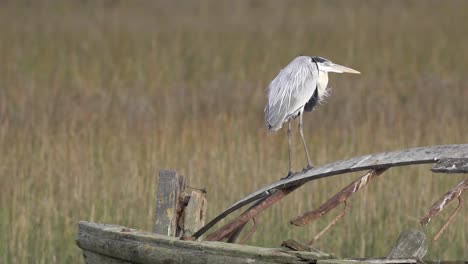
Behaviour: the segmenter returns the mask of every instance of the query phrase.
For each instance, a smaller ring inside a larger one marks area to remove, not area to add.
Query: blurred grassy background
[[[0,4],[0,186],[0,263],[75,263],[83,260],[74,242],[78,220],[86,220],[119,224],[146,230],[152,230],[154,197],[159,169],[170,168],[188,176],[190,186],[208,187],[209,219],[245,195],[283,176],[287,169],[287,144],[285,130],[271,135],[264,127],[265,88],[279,70],[299,54],[319,55],[361,71],[362,76],[331,74],[332,96],[325,105],[305,117],[305,131],[314,164],[321,164],[364,154],[426,145],[467,143],[468,119],[468,29],[465,15],[468,5],[465,1],[438,2],[310,1],[76,1],[4,2]],[[402,228],[419,227],[418,220],[442,194],[466,176],[432,174],[426,165],[391,170],[353,197],[349,214],[316,244],[320,249],[346,257],[386,256]],[[360,174],[312,181],[259,218],[260,227],[249,243],[276,247],[287,237],[307,242],[335,216],[335,212],[303,228],[288,226],[288,220],[307,210],[314,209]],[[464,209],[440,240],[431,246],[428,257],[432,259],[468,259],[468,211]],[[431,238],[453,209],[452,205],[424,230]],[[306,163],[299,138],[295,137],[294,166],[298,171]]]

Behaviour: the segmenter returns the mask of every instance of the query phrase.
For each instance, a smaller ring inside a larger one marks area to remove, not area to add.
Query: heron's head
[[[312,61],[316,64],[319,70],[319,71],[328,72],[343,73],[347,73],[360,74],[360,72],[348,67],[337,64],[334,63],[327,59],[320,57],[311,57]]]

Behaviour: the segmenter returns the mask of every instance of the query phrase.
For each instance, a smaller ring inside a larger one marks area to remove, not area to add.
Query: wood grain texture
[[[445,159],[442,159],[435,164],[432,168],[431,170],[434,172],[439,173],[468,173],[468,159],[464,158],[449,158]]]
[[[132,264],[132,262],[127,261],[114,258],[96,253],[91,251],[85,250],[83,250],[83,254],[85,262],[85,263],[92,264],[96,263],[105,264]]]
[[[184,236],[190,236],[194,234],[198,230],[205,225],[206,217],[207,205],[207,201],[205,192],[198,190],[192,190],[188,203],[184,210],[184,214],[185,214],[184,218],[183,233]]]
[[[179,214],[181,209],[180,206],[180,197],[183,191],[184,191],[185,183],[184,177],[179,175],[175,171],[165,170],[160,170],[159,179],[156,195],[156,204],[154,230],[155,233],[164,235],[173,236],[179,235],[178,224]]]
[[[428,245],[427,241],[426,236],[422,231],[414,229],[406,229],[401,232],[399,236],[395,245],[389,254],[388,258],[392,259],[411,258],[422,259],[426,254],[428,250]]]
[[[318,264],[368,264],[402,264],[417,263],[419,262],[415,259],[325,259],[323,260],[319,260],[315,263]]]
[[[330,258],[333,256],[325,253],[289,251],[279,248],[265,248],[217,242],[206,242],[184,241],[171,237],[150,233],[115,225],[101,224],[86,222],[79,222],[79,230],[76,242],[79,247],[85,251],[94,253],[93,258],[89,259],[88,264],[100,263],[101,260],[109,258],[113,261],[107,263],[120,263],[116,261],[146,264],[147,263],[188,263],[192,264],[201,263],[258,263],[262,264],[271,263],[310,263],[314,262],[318,259]],[[99,260],[96,262],[91,262],[95,260]]]
[[[338,161],[334,162],[302,172],[298,173],[291,178],[283,179],[262,188],[245,197],[226,209],[193,235],[196,239],[203,234],[222,219],[231,213],[244,206],[259,199],[269,196],[273,189],[283,189],[310,181],[341,174],[358,171],[378,169],[415,164],[419,164],[434,163],[442,159],[453,158],[468,158],[468,144],[463,144],[459,145],[448,145],[425,147],[415,148],[367,155],[346,160]]]

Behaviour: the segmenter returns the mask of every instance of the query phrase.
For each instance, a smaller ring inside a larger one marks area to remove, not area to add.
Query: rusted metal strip
[[[372,170],[368,172],[364,175],[351,183],[323,204],[316,210],[307,212],[304,214],[290,221],[290,223],[297,226],[301,226],[309,223],[319,218],[347,200],[352,194],[356,192],[369,183],[372,179],[381,174],[389,168],[380,169]]]

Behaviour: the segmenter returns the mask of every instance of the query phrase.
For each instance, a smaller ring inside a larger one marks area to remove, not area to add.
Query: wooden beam
[[[290,251],[280,248],[265,248],[219,242],[207,242],[185,241],[175,237],[170,237],[114,225],[92,223],[81,221],[79,225],[78,236],[76,242],[79,247],[88,253],[91,259],[87,259],[87,264],[104,263],[137,263],[141,264],[158,263],[185,263],[190,264],[215,263],[257,263],[261,264],[274,263],[288,263],[297,264],[314,263],[319,259],[332,258],[331,254],[320,252],[306,252]]]
[[[362,259],[331,259],[317,260],[316,264],[408,264],[413,263],[417,264],[419,260],[413,259],[377,259],[366,258]]]

